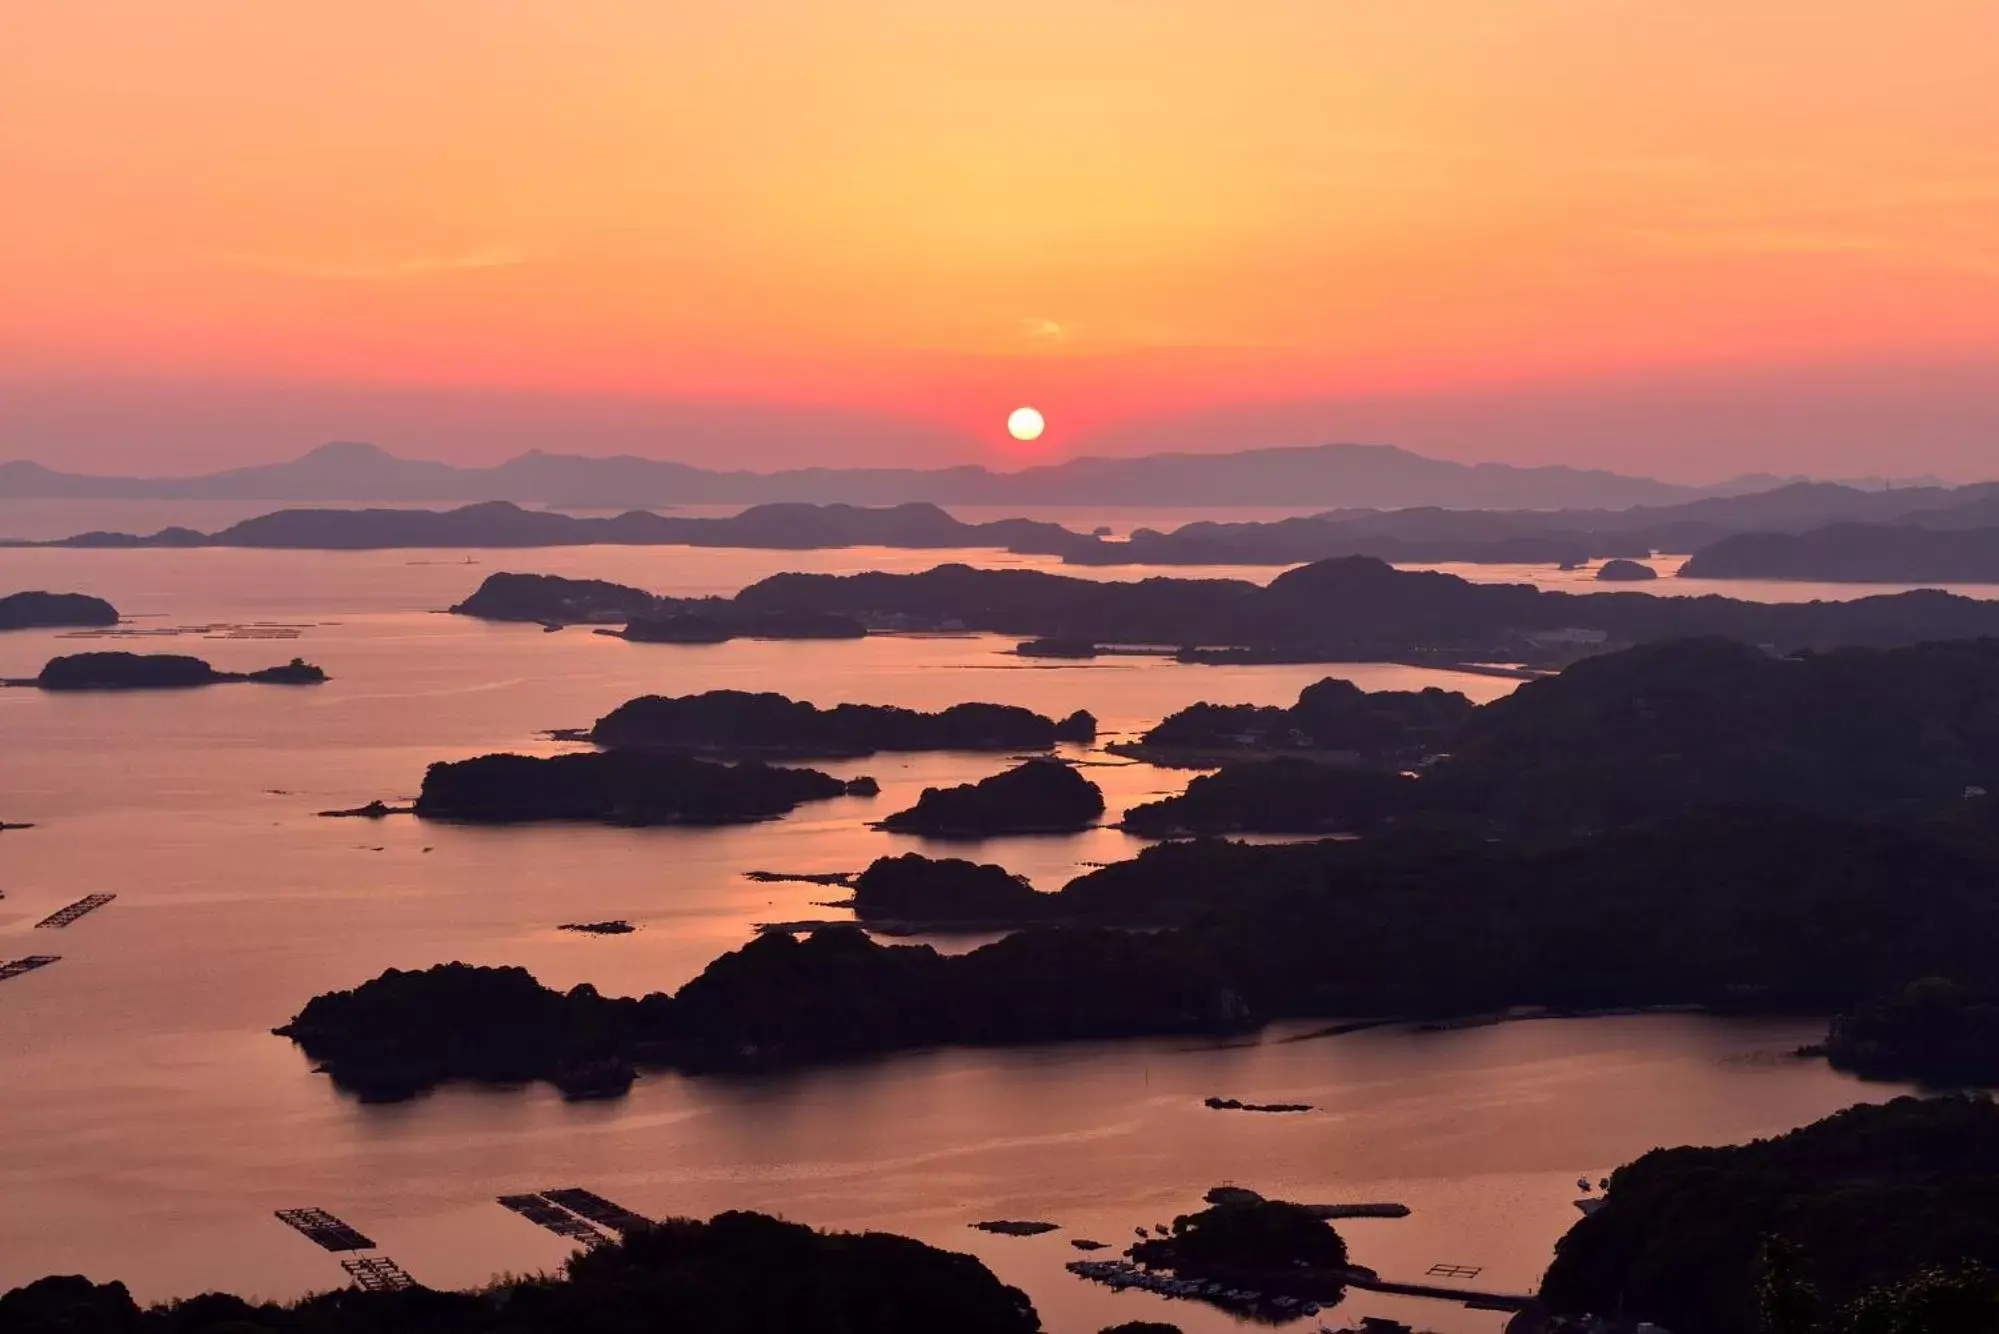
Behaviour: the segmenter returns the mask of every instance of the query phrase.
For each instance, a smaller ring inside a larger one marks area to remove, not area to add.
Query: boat
[[[1579,1177],[1577,1183],[1578,1189],[1584,1192],[1589,1192],[1593,1187],[1589,1179],[1586,1177]]]

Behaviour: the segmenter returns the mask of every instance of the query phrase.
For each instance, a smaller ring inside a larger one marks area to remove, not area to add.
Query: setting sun
[[[1008,418],[1007,427],[1010,435],[1015,439],[1023,442],[1036,440],[1044,433],[1045,421],[1043,415],[1033,407],[1023,406],[1013,411]]]

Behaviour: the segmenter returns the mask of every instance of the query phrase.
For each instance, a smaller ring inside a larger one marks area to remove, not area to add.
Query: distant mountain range
[[[509,501],[567,508],[647,508],[691,504],[752,504],[793,501],[881,506],[911,502],[988,506],[1129,505],[1160,506],[1317,506],[1376,510],[1428,506],[1452,509],[1616,509],[1674,504],[1772,489],[1787,480],[1761,475],[1712,487],[1690,487],[1592,469],[1459,463],[1425,457],[1393,446],[1346,444],[1259,449],[1228,454],[1161,454],[1131,458],[1086,458],[1003,473],[972,465],[933,469],[805,469],[768,473],[721,471],[631,456],[597,458],[529,452],[492,468],[466,468],[435,461],[400,458],[370,444],[333,442],[292,461],[184,477],[134,478],[63,473],[29,461],[0,463],[0,498],[178,499],[331,502]]]

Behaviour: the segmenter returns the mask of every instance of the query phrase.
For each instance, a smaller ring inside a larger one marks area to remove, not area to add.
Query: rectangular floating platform
[[[275,1216],[330,1252],[369,1250],[375,1249],[375,1243],[365,1235],[326,1211],[314,1208],[275,1210]]]
[[[66,927],[82,917],[113,901],[117,896],[111,893],[94,893],[72,903],[36,923],[36,928],[59,928]]]
[[[59,961],[61,956],[45,955],[34,955],[10,961],[0,961],[0,980],[5,980],[37,969]]]
[[[581,1187],[543,1190],[540,1194],[543,1198],[587,1220],[623,1235],[655,1225],[654,1221]]]
[[[419,1286],[414,1279],[393,1260],[384,1256],[346,1258],[339,1263],[352,1279],[354,1286],[368,1292],[390,1292],[411,1290]]]
[[[593,1249],[610,1243],[611,1238],[584,1219],[553,1203],[540,1194],[529,1193],[498,1196],[497,1203],[563,1238],[580,1242]]]

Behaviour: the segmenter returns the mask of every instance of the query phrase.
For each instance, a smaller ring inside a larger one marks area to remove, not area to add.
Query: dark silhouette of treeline
[[[890,752],[946,750],[977,751],[1047,750],[1062,741],[1087,743],[1096,737],[1095,719],[1081,710],[1059,721],[1018,706],[978,703],[957,704],[934,714],[901,707],[844,703],[825,709],[775,693],[717,690],[685,697],[643,696],[624,703],[594,723],[589,738],[601,746],[683,750],[734,755],[779,755],[796,758],[848,758]]]
[[[77,1276],[48,1277],[0,1295],[0,1332],[11,1334],[462,1334],[791,1334],[805,1324],[832,1334],[1035,1334],[1042,1324],[1026,1294],[1003,1284],[976,1259],[887,1233],[824,1233],[755,1213],[729,1212],[705,1222],[675,1218],[571,1258],[561,1275],[502,1280],[482,1291],[328,1292],[285,1304],[217,1293],[141,1308],[121,1283],[96,1284]]]

